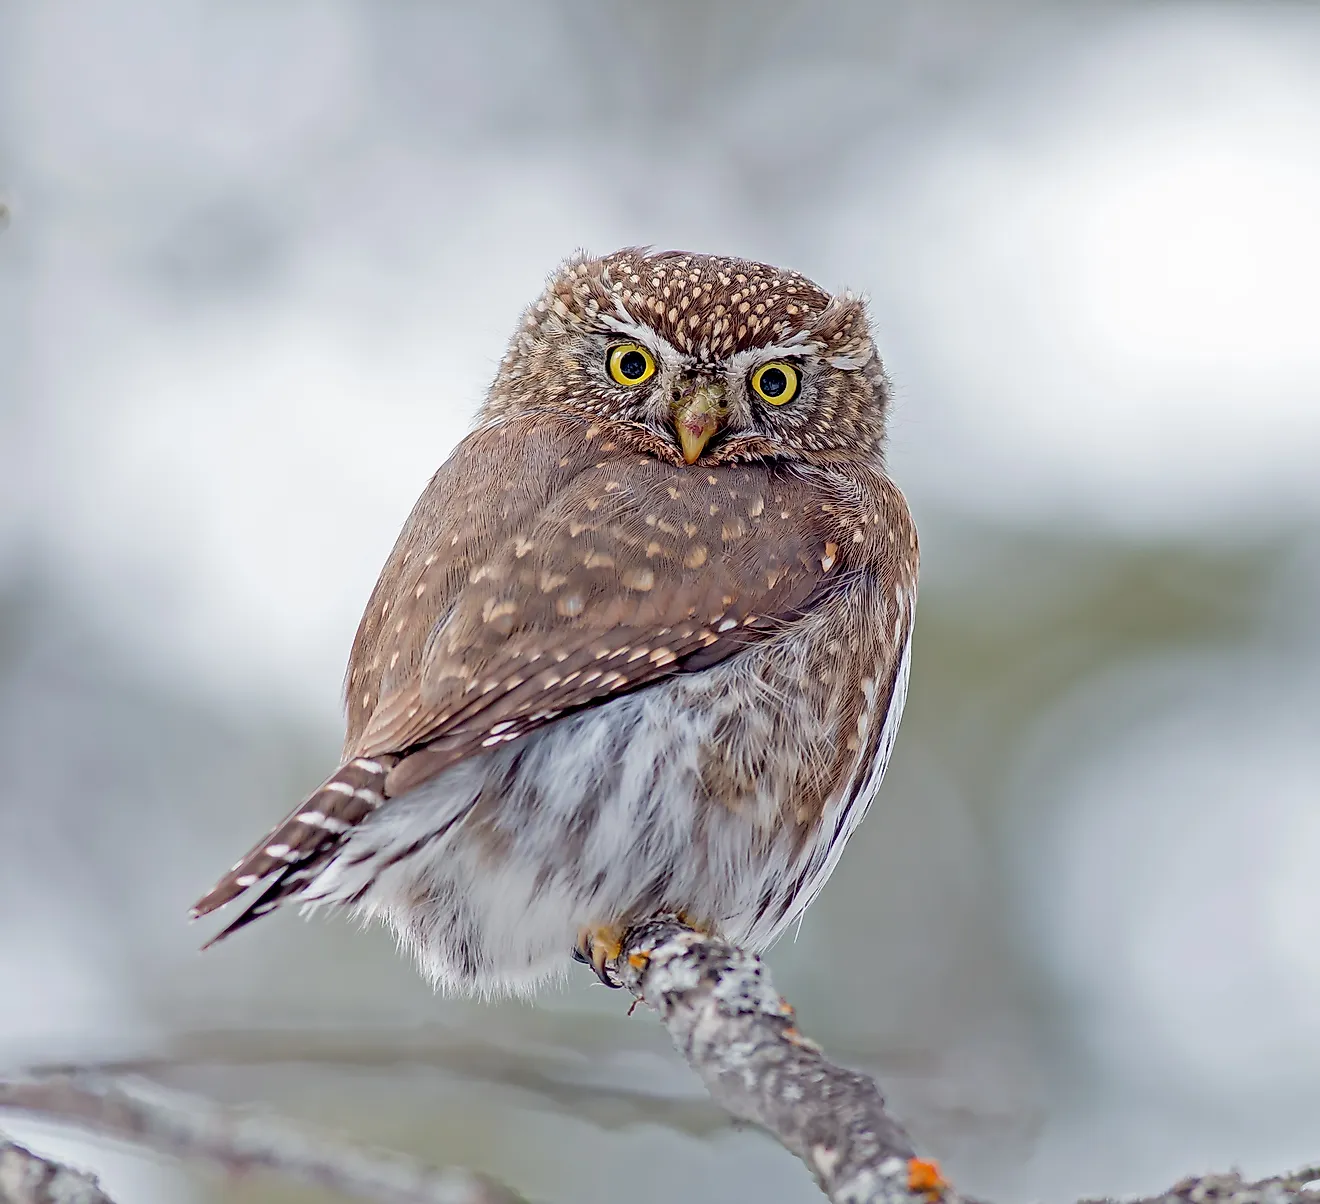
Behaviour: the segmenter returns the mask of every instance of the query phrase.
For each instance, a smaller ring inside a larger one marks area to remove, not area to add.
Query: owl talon
[[[618,957],[622,949],[623,928],[615,926],[598,926],[585,928],[580,932],[577,944],[573,952],[574,960],[591,966],[598,979],[608,988],[617,989],[622,986],[609,967],[609,963]]]

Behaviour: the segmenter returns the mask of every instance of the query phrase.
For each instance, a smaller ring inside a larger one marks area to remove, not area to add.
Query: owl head
[[[567,413],[638,425],[673,444],[687,465],[780,458],[824,465],[841,460],[881,462],[889,388],[860,300],[849,294],[834,296],[795,272],[729,257],[629,248],[599,259],[583,256],[569,260],[551,278],[543,294],[528,310],[505,355],[483,411],[483,418],[538,412]]]

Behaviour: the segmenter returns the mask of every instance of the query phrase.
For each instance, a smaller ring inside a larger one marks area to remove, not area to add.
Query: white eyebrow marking
[[[780,343],[758,347],[752,347],[725,357],[724,364],[728,371],[740,373],[749,371],[767,361],[782,358],[789,358],[812,354],[820,354],[823,350],[822,344],[811,338],[809,332],[799,331]]]
[[[616,318],[606,314],[599,314],[600,321],[610,329],[639,343],[651,350],[658,360],[662,360],[669,364],[686,364],[695,362],[694,358],[681,352],[651,328],[627,318]]]

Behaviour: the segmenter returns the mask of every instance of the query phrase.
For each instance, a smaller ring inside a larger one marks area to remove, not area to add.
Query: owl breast
[[[389,923],[437,987],[488,994],[525,993],[565,973],[576,936],[584,928],[674,911],[749,949],[761,951],[796,918],[824,884],[879,786],[904,702],[912,598],[870,580],[854,583],[805,621],[705,672],[682,676],[558,721],[520,740],[466,760],[400,797],[359,828],[305,893],[308,903],[336,902]]]

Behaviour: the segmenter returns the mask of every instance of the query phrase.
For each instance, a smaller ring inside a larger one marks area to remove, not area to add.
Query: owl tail
[[[261,882],[265,887],[226,928],[204,944],[205,949],[272,910],[286,899],[296,896],[332,859],[350,831],[386,802],[385,779],[397,758],[355,758],[343,765],[242,858],[190,910],[194,920],[222,907]]]

